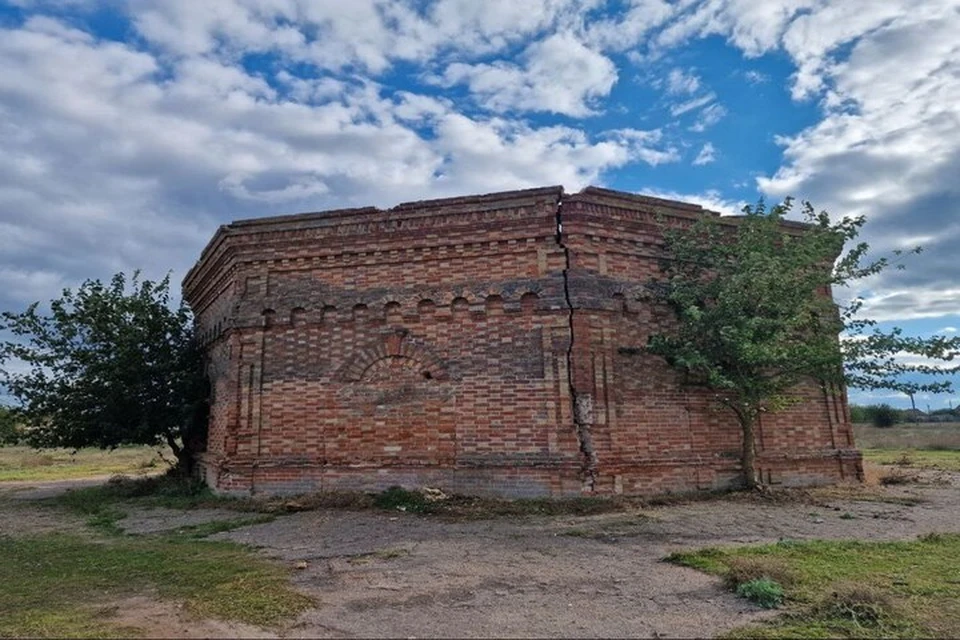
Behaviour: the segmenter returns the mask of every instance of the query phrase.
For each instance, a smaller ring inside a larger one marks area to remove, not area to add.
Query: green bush
[[[876,427],[883,428],[891,427],[902,420],[902,412],[894,408],[887,404],[881,404],[870,407],[869,410],[871,423]]]
[[[780,584],[768,578],[757,578],[741,584],[736,588],[736,594],[757,604],[764,608],[770,609],[779,607],[783,603],[784,597],[784,591]]]
[[[15,445],[19,443],[22,438],[22,434],[15,420],[12,410],[4,406],[0,406],[0,446],[7,445]]]
[[[850,407],[850,413],[851,423],[860,424],[871,422],[870,413],[870,407],[851,404]]]

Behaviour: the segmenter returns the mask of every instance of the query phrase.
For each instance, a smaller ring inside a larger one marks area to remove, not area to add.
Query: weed
[[[903,452],[894,462],[895,465],[902,466],[911,466],[914,464],[914,460],[912,456],[909,452]]]
[[[873,587],[850,582],[843,582],[833,585],[830,592],[814,609],[817,614],[823,617],[834,618],[850,621],[857,626],[866,626],[870,627],[881,626],[885,620],[892,617],[895,611],[895,607],[891,596]]]
[[[416,513],[422,513],[430,511],[431,507],[434,503],[426,498],[422,492],[407,490],[398,486],[392,486],[375,497],[374,502],[375,506],[382,509],[405,511]]]
[[[762,580],[773,581],[780,585],[789,585],[795,582],[795,575],[786,562],[782,559],[771,556],[748,556],[738,557],[734,556],[726,559],[727,572],[725,578],[731,588],[736,589],[741,585]]]
[[[757,604],[764,608],[772,609],[782,605],[784,598],[784,594],[783,589],[780,584],[768,578],[758,578],[739,584],[736,589],[736,594]]]
[[[838,517],[841,519],[846,520],[850,520],[857,519],[855,515],[849,512],[845,512]]]
[[[905,472],[898,468],[895,468],[882,475],[879,479],[879,483],[884,486],[901,485],[917,482],[918,478],[916,474],[909,473]]]

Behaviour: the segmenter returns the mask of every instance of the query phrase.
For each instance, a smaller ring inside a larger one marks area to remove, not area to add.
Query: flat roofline
[[[566,195],[561,185],[549,186],[425,200],[402,202],[391,208],[366,207],[348,208],[240,219],[219,227],[201,252],[197,261],[184,276],[181,286],[186,287],[196,276],[208,258],[227,237],[252,232],[275,230],[279,231],[290,225],[318,223],[322,226],[333,225],[370,216],[386,216],[422,213],[428,216],[435,210],[450,207],[463,208],[513,202],[520,200],[533,201],[549,198],[558,201],[587,201],[592,197],[608,198],[630,205],[663,206],[678,212],[696,215],[708,214],[719,216],[716,212],[706,210],[700,205],[593,186],[588,186],[576,193]]]

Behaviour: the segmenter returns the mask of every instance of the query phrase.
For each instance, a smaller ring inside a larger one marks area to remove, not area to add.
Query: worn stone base
[[[661,461],[622,465],[598,472],[590,483],[575,465],[540,467],[454,467],[444,468],[404,466],[382,467],[338,467],[306,462],[295,464],[277,464],[265,459],[257,463],[232,463],[208,458],[200,465],[203,478],[213,490],[221,494],[244,495],[289,495],[338,490],[376,492],[396,485],[408,489],[437,488],[452,494],[510,498],[599,496],[608,495],[650,496],[663,494],[706,492],[736,488],[743,485],[739,465],[732,461],[711,464],[670,461]],[[763,482],[769,485],[790,487],[832,484],[844,481],[863,481],[862,457],[855,449],[835,452],[810,453],[802,456],[760,456],[758,465]]]

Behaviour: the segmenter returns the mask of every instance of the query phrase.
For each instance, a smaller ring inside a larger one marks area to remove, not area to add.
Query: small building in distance
[[[394,485],[439,487],[454,493],[511,496],[567,496],[587,494],[649,494],[720,489],[740,482],[741,431],[734,416],[714,404],[707,392],[683,386],[665,362],[643,352],[649,335],[670,324],[670,312],[643,302],[644,287],[657,272],[662,240],[657,219],[682,224],[713,213],[695,205],[590,187],[574,195],[551,187],[410,203],[385,210],[364,208],[238,221],[220,228],[184,281],[184,296],[193,308],[208,357],[212,392],[208,447],[201,460],[202,476],[217,491],[231,493],[290,493],[341,489],[378,490]],[[758,461],[764,482],[796,486],[862,478],[861,456],[854,447],[845,391],[812,384],[796,389],[798,401],[787,410],[763,417],[758,440]]]

